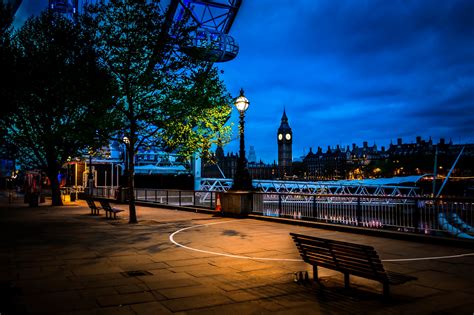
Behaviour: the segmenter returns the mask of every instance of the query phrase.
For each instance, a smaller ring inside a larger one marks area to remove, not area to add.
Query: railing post
[[[279,207],[278,211],[280,215],[281,216],[283,212],[282,209],[282,197],[280,196],[282,196],[279,192],[278,196],[279,198],[278,205],[278,209]]]
[[[196,206],[196,191],[193,191],[193,205]]]
[[[179,190],[178,194],[179,192],[179,206],[181,206],[181,190]]]
[[[210,198],[211,196],[210,203],[210,209],[211,209],[215,208],[213,206],[213,193],[211,190]]]
[[[312,202],[312,213],[313,219],[317,219],[318,215],[317,217],[316,201],[316,197],[317,196],[313,195]]]
[[[155,198],[155,203],[157,203],[157,191],[155,188],[154,192]]]
[[[359,196],[357,199],[356,215],[356,219],[358,224],[356,225],[361,226],[362,226],[362,214],[361,203],[361,199]]]
[[[415,199],[415,204],[414,209],[412,213],[412,221],[414,228],[415,233],[419,233],[419,229],[420,215],[422,204],[424,201],[417,199],[416,201]]]
[[[169,192],[170,191],[166,190],[166,203],[168,206],[169,202]]]
[[[251,203],[251,213],[254,213],[254,209],[255,207],[254,208],[255,197],[254,199],[255,193],[250,193],[251,199],[252,200]]]

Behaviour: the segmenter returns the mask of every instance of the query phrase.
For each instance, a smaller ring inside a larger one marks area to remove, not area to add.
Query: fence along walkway
[[[253,198],[252,213],[257,215],[315,221],[377,229],[455,237],[467,239],[474,238],[474,199],[467,199],[439,198],[435,199],[405,196],[401,197],[368,195],[343,195],[321,194],[283,193],[254,193]],[[216,191],[194,191],[151,189],[135,189],[136,201],[186,207],[189,206],[215,209]],[[98,197],[114,198],[114,192],[109,188],[94,188],[94,195]]]
[[[316,221],[370,228],[438,235],[447,235],[469,239],[474,237],[474,199],[455,199],[445,198],[433,199],[417,197],[366,196],[348,195],[324,195],[259,193],[254,195],[252,212],[258,215]]]
[[[366,195],[397,196],[401,195],[406,196],[416,196],[419,188],[412,186],[400,186],[405,181],[414,183],[425,175],[421,176],[411,176],[408,178],[377,179],[361,181],[353,180],[325,181],[312,182],[308,181],[293,181],[271,180],[253,180],[252,182],[255,187],[262,192],[297,193],[347,195],[351,194],[358,195]],[[233,180],[226,178],[201,178],[201,190],[206,191],[228,191],[232,185]]]
[[[185,207],[186,206],[201,207],[213,209],[215,207],[216,193],[218,192],[204,191],[180,190],[150,189],[142,188],[137,188],[135,191],[135,200],[139,202],[146,202]],[[107,187],[99,187],[93,189],[94,196],[113,199],[118,199],[114,189]]]

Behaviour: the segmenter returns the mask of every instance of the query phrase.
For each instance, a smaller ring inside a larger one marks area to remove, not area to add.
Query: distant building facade
[[[434,174],[435,155],[437,160],[436,173],[441,176],[446,176],[462,149],[464,150],[450,177],[465,177],[474,176],[474,144],[454,144],[451,140],[447,142],[442,137],[438,143],[434,143],[431,138],[425,140],[418,135],[414,143],[404,143],[402,139],[398,138],[396,143],[390,143],[387,149],[383,145],[379,148],[375,142],[372,146],[365,140],[360,147],[354,143],[350,146],[343,147],[339,145],[329,146],[325,151],[319,146],[315,152],[311,147],[308,153],[293,162],[293,134],[284,109],[276,135],[278,150],[278,160],[270,164],[257,160],[254,146],[250,146],[248,158],[248,169],[253,179],[339,180],[344,179],[356,179],[399,176],[422,174]],[[230,153],[224,154],[224,149],[220,145],[215,152],[215,164],[210,164],[203,166],[203,177],[220,177],[233,178],[236,169],[238,154]]]
[[[308,180],[337,180],[346,178],[346,164],[348,156],[346,150],[341,149],[338,144],[335,149],[328,147],[327,151],[323,153],[322,148],[318,146],[317,152],[313,154],[312,148],[303,160],[303,166],[305,170],[304,178]]]

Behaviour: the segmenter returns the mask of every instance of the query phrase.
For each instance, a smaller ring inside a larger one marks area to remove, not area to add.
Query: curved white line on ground
[[[474,253],[466,253],[464,254],[452,255],[444,256],[440,256],[424,257],[416,258],[396,259],[385,259],[381,261],[388,262],[394,262],[413,261],[431,260],[446,259],[457,258],[470,256],[474,256]]]
[[[178,230],[174,232],[169,236],[169,240],[174,244],[179,247],[198,252],[240,259],[260,260],[269,261],[281,261],[302,262],[302,259],[273,258],[252,257],[248,256],[235,255],[215,252],[189,247],[179,243],[174,240],[174,236],[179,233],[183,231],[199,227],[206,227],[212,225],[227,223],[228,222],[233,222],[228,220],[227,221],[213,222],[213,223],[197,225],[184,228]],[[382,259],[383,262],[393,262],[416,261],[431,260],[448,259],[465,257],[470,256],[474,256],[474,253],[467,253],[463,254],[443,256],[421,257],[416,258],[394,259]]]
[[[174,240],[174,236],[179,233],[186,230],[199,227],[206,227],[212,225],[226,223],[232,221],[220,221],[222,222],[217,222],[206,224],[193,226],[185,228],[178,230],[171,234],[169,238],[172,243],[180,247],[190,250],[198,252],[216,255],[234,258],[241,259],[259,260],[272,261],[285,261],[300,262],[303,260],[297,259],[274,258],[267,258],[253,257],[237,255],[228,254],[209,251],[189,247],[179,243]]]

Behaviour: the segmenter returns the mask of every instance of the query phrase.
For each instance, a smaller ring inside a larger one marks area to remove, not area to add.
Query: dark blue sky
[[[244,0],[231,32],[241,47],[238,57],[232,61],[218,65],[224,72],[223,77],[231,93],[236,97],[242,86],[251,104],[246,116],[246,144],[255,146],[257,158],[269,163],[277,159],[276,133],[284,106],[293,132],[293,157],[299,157],[310,148],[355,144],[362,145],[363,140],[379,146],[387,146],[401,136],[405,142],[414,142],[417,135],[437,141],[443,137],[456,143],[474,142],[474,0],[424,0],[379,0],[297,0]],[[47,0],[25,0],[18,13],[17,21],[47,5]],[[238,152],[238,141],[234,139],[224,150]],[[237,123],[237,114],[235,110],[232,122]]]
[[[414,142],[417,135],[437,141],[443,137],[456,143],[474,142],[474,1],[444,1],[430,0],[422,1],[306,0],[291,1],[281,0],[244,1],[231,32],[241,46],[237,59],[219,66],[225,70],[224,77],[230,91],[236,96],[242,86],[251,104],[246,116],[246,144],[255,146],[257,157],[269,163],[277,158],[276,133],[284,106],[294,133],[293,156],[298,157],[310,148],[344,145],[366,142],[387,146],[401,136],[405,142]],[[234,141],[225,150],[238,151],[238,141]]]

